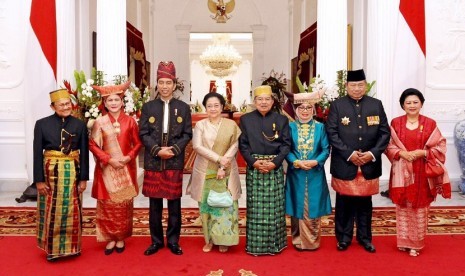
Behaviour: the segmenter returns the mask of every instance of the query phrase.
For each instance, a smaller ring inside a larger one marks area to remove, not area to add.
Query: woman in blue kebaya
[[[290,123],[291,145],[291,150],[286,158],[289,164],[287,172],[286,183],[286,213],[291,216],[291,226],[292,242],[295,249],[299,251],[308,250],[316,250],[320,247],[321,217],[331,213],[331,205],[328,187],[325,174],[324,164],[329,155],[330,148],[324,125],[312,119],[314,114],[315,109],[314,104],[320,98],[316,93],[298,93],[294,95],[294,103],[296,114],[296,120]]]

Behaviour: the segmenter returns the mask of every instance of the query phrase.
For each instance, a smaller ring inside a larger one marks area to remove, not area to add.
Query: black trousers
[[[164,245],[163,231],[162,220],[163,202],[163,198],[149,198],[149,224],[152,244]],[[179,240],[181,228],[181,199],[167,200],[168,204],[168,222],[166,234],[168,244],[177,244]]]
[[[349,196],[336,193],[335,220],[335,233],[338,242],[346,242],[350,244],[352,240],[354,227],[354,220],[357,226],[356,237],[357,241],[361,243],[372,242],[372,232],[371,228],[372,218],[372,196]]]

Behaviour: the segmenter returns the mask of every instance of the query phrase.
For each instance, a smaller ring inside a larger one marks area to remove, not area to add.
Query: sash
[[[391,126],[391,139],[385,151],[386,155],[392,164],[390,179],[390,187],[391,191],[390,196],[394,203],[400,203],[401,197],[403,197],[397,193],[402,193],[405,189],[407,192],[409,186],[414,185],[414,175],[412,163],[400,158],[396,160],[395,157],[401,150],[406,150],[405,145],[400,140],[394,127]],[[445,161],[446,145],[445,139],[441,134],[438,128],[436,127],[431,134],[426,142],[424,150],[427,150],[427,154],[433,156],[444,170],[444,174],[434,178],[429,178],[427,179],[430,191],[434,197],[438,194],[440,194],[445,198],[450,198],[450,180],[446,169],[444,165]]]
[[[219,128],[217,136],[212,147],[212,151],[213,151],[221,156],[223,156],[234,143],[238,140],[239,134],[237,131],[236,124],[233,120],[223,119]],[[214,162],[209,161],[207,168],[207,170],[211,170],[216,171],[218,170],[218,164]],[[229,167],[226,172],[226,175],[229,175]]]
[[[112,201],[118,203],[129,200],[137,195],[136,191],[131,178],[127,165],[120,169],[115,169],[109,164],[105,166],[101,165],[102,169],[102,176],[105,187]],[[99,147],[113,158],[119,159],[124,156],[117,139],[117,135],[111,122],[108,114],[99,118],[96,122],[97,126],[92,128],[91,137]],[[120,134],[124,136],[124,133]]]

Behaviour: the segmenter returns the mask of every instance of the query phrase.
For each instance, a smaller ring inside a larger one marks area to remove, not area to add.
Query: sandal
[[[203,252],[204,252],[206,253],[211,251],[213,246],[213,244],[211,243],[207,243],[209,244],[204,245],[203,250],[202,248]]]
[[[224,253],[228,251],[228,246],[219,246],[219,252]]]
[[[414,249],[410,249],[409,255],[413,257],[416,257],[420,255],[420,252]]]
[[[403,247],[398,247],[398,250],[404,252],[408,251],[410,249]]]

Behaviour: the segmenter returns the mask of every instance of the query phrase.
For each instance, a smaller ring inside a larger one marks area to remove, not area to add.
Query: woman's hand
[[[115,169],[119,169],[123,168],[125,164],[124,164],[119,160],[114,158],[110,158],[109,162],[108,160],[108,164],[109,164]]]
[[[129,156],[125,156],[119,161],[124,165],[125,165],[131,161],[131,158]]]
[[[401,158],[409,162],[412,162],[416,160],[417,158],[416,153],[415,155],[415,151],[410,152],[408,151],[400,151],[399,154],[400,158]]]
[[[229,168],[230,164],[231,166],[231,161],[228,157],[223,156],[219,158],[220,162],[219,162],[221,166],[223,166],[225,168]]]
[[[217,172],[217,179],[223,179],[225,176],[225,170],[220,168],[219,168]]]

